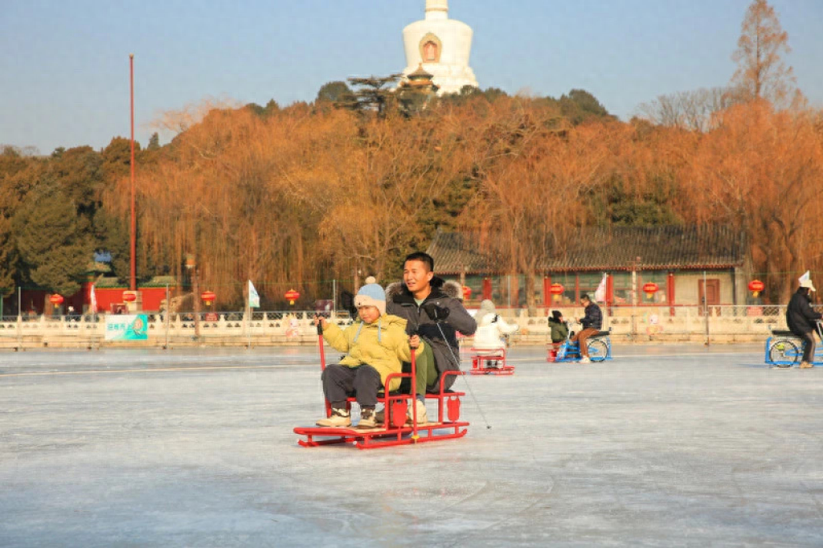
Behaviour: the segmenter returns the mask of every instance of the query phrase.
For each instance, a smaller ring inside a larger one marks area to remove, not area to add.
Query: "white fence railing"
[[[648,306],[603,308],[604,320],[604,329],[611,329],[612,337],[619,340],[639,342],[650,341],[692,341],[697,342],[754,341],[766,339],[773,329],[786,329],[786,306],[755,306]],[[544,317],[530,317],[526,314],[520,313],[513,318],[526,330],[520,340],[538,341],[541,335],[545,335],[546,321]],[[560,309],[566,318],[583,316],[582,308]],[[580,329],[579,325],[572,325],[572,329]]]
[[[629,342],[667,341],[719,342],[724,341],[754,341],[766,339],[772,329],[785,329],[785,306],[713,306],[709,307],[687,306],[603,307],[605,329],[611,329],[613,340]],[[243,345],[314,344],[317,340],[312,311],[269,311],[254,312],[249,316],[242,312],[205,312],[196,317],[193,313],[169,314],[148,312],[148,342],[130,344],[147,344],[151,346],[212,345]],[[104,315],[38,317],[18,316],[0,318],[0,348],[29,348],[49,346],[82,347],[115,346],[121,344],[105,340],[106,324]],[[521,331],[510,339],[515,343],[544,343],[548,338],[547,310],[540,310],[531,317],[526,310],[500,310],[502,315],[520,325]],[[583,315],[582,308],[561,308],[566,319]],[[332,315],[332,320],[344,326],[351,321],[346,314]]]

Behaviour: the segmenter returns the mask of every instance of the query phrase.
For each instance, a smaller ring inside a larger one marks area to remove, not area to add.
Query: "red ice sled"
[[[506,364],[506,348],[490,350],[471,348],[472,358],[472,367],[470,371],[471,375],[513,375],[515,370],[515,366]],[[497,362],[502,365],[495,367],[487,366],[488,362]]]
[[[439,393],[426,394],[427,403],[436,400],[438,405],[436,422],[417,425],[416,406],[412,405],[413,425],[406,425],[407,410],[416,397],[414,380],[416,371],[415,350],[411,351],[411,373],[392,374],[387,377],[383,395],[377,400],[385,404],[384,423],[376,428],[370,429],[323,427],[296,427],[293,432],[306,439],[299,439],[298,444],[305,447],[314,447],[327,445],[352,443],[360,449],[368,449],[431,442],[459,438],[466,435],[469,422],[459,421],[460,415],[461,398],[466,393],[449,391],[444,388],[446,376],[463,375],[461,371],[447,371],[441,377]],[[393,378],[409,378],[411,382],[411,394],[402,394],[389,392],[388,388]],[[322,332],[322,328],[318,325],[321,366],[325,370],[325,359]],[[326,417],[331,415],[330,402],[325,401]],[[348,398],[348,409],[356,398]]]

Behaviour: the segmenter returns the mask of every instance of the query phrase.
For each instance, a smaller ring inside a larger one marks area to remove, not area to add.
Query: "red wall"
[[[111,305],[123,303],[123,293],[128,288],[95,288],[95,293],[99,312],[111,311]],[[142,310],[147,311],[159,311],[161,302],[166,298],[166,288],[137,288],[142,294]],[[90,305],[90,290],[91,284],[85,284],[82,291],[84,298],[84,304]]]
[[[21,295],[21,301],[23,314],[32,311],[39,315],[43,313],[46,300],[51,293],[43,290],[29,290],[23,289]],[[128,288],[95,288],[96,297],[98,306],[98,312],[111,312],[111,305],[123,303],[123,293]],[[61,307],[62,313],[66,313],[69,306],[73,306],[78,315],[90,307],[90,283],[85,283],[80,291],[73,295],[64,297],[64,301]],[[159,311],[161,302],[166,298],[166,288],[143,288],[138,290],[142,293],[143,301],[142,309],[146,311]],[[8,315],[11,310],[16,310],[17,295],[15,294],[5,300],[4,305],[4,314]]]

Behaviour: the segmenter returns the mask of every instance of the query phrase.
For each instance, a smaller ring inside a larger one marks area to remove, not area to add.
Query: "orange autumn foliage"
[[[816,189],[823,170],[820,117],[812,111],[775,111],[764,101],[741,104],[720,112],[706,133],[606,119],[573,127],[554,106],[537,99],[501,97],[492,102],[479,95],[459,104],[441,102],[414,117],[391,114],[382,119],[299,103],[261,118],[248,109],[214,110],[176,137],[163,159],[138,171],[141,252],[181,273],[184,255],[197,254],[203,284],[219,288],[218,301],[240,303],[245,279],[253,279],[272,300],[280,299],[278,287],[288,283],[309,296],[328,297],[302,285],[313,280],[341,279],[350,286],[358,276],[374,275],[387,283],[399,274],[399,261],[405,253],[426,247],[437,227],[487,233],[486,245],[505,257],[506,269],[534,276],[537,258],[544,254],[561,255],[580,227],[612,224],[725,223],[747,235],[756,272],[770,272],[767,287],[787,288],[802,270],[820,268],[823,246],[813,224],[823,211],[823,201]],[[107,206],[126,214],[128,185],[126,181],[103,196]]]

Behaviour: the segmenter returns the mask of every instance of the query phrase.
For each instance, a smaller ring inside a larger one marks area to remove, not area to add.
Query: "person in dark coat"
[[[558,310],[553,310],[550,317],[548,318],[548,322],[550,329],[550,335],[552,343],[562,343],[567,338],[569,331],[568,327],[560,311]]]
[[[419,335],[425,342],[424,351],[417,355],[416,384],[418,422],[425,423],[426,413],[424,401],[426,391],[438,391],[440,378],[445,371],[459,371],[460,352],[457,333],[467,336],[473,335],[478,327],[476,321],[466,310],[461,302],[462,288],[459,283],[444,280],[434,275],[434,258],[423,252],[416,252],[407,256],[404,261],[403,281],[391,284],[386,288],[388,313],[407,320],[407,332],[410,336]],[[455,382],[456,376],[449,375],[443,383],[447,389]]]
[[[811,299],[810,292],[815,291],[811,280],[804,276],[797,291],[792,296],[788,305],[786,315],[787,324],[792,333],[801,338],[805,343],[805,347],[800,368],[812,368],[815,348],[814,323],[818,320],[823,319],[823,315],[813,310],[810,303]]]
[[[587,339],[601,330],[602,326],[602,313],[599,307],[591,300],[587,294],[581,295],[581,303],[585,308],[585,316],[578,321],[583,325],[583,329],[572,338],[572,341],[577,341],[579,345],[581,359],[580,363],[589,363]]]
[[[569,331],[568,326],[559,310],[553,310],[548,319],[548,323],[550,330],[550,336],[552,343],[552,347],[550,351],[550,361],[554,361],[556,358],[561,345],[569,335]]]

